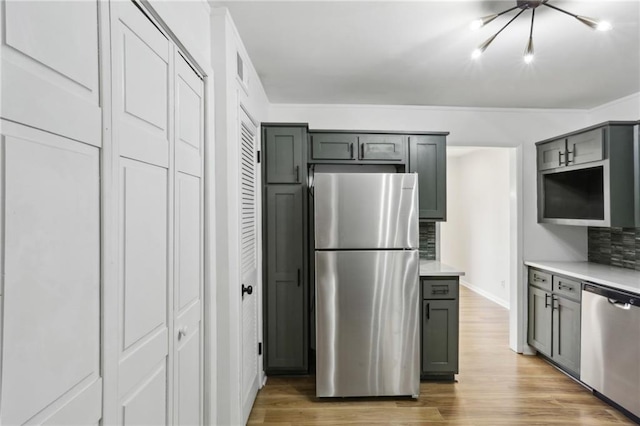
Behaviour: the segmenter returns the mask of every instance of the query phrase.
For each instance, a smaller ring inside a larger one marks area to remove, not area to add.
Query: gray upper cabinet
[[[634,127],[634,156],[633,154],[634,162],[634,201],[635,219],[635,223],[636,227],[640,228],[640,120]]]
[[[315,133],[310,136],[311,142],[311,158],[317,160],[351,160],[356,158],[356,151],[358,148],[358,137],[356,134],[342,133]]]
[[[442,221],[446,220],[446,135],[421,135],[419,136],[409,136],[409,172],[418,173],[419,189],[419,219],[424,220],[437,220]]]
[[[599,128],[593,130],[568,137],[567,142],[566,161],[567,165],[574,165],[603,160],[604,158],[604,128]]]
[[[264,136],[266,150],[265,154],[266,174],[266,183],[300,183],[302,174],[304,173],[303,152],[303,144],[306,144],[306,129],[299,126],[275,126],[273,127],[264,127]]]
[[[563,165],[565,161],[566,151],[566,140],[564,139],[548,142],[537,147],[538,165],[538,170],[554,169]]]
[[[402,135],[384,134],[367,134],[359,136],[359,158],[362,160],[375,160],[398,161],[403,161],[405,157],[405,141],[406,137]]]
[[[303,261],[304,244],[303,233],[303,185],[269,185],[266,189],[266,205],[267,227],[266,250],[267,264],[266,303],[265,307],[266,313],[265,369],[266,373],[307,372],[307,344],[306,335],[307,313],[305,301]]]

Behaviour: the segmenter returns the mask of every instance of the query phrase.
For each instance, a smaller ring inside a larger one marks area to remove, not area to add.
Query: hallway
[[[269,377],[265,387],[259,392],[249,419],[249,424],[278,425],[394,424],[491,425],[537,424],[608,425],[633,424],[619,412],[593,396],[584,388],[538,357],[517,355],[508,348],[508,311],[494,303],[461,286],[460,315],[460,372],[455,383],[422,382],[419,400],[391,398],[319,401],[315,396],[314,377]]]

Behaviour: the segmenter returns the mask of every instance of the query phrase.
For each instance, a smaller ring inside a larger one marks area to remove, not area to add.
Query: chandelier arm
[[[525,10],[526,9],[522,9],[522,10],[507,22],[492,38],[492,39],[496,37],[509,25],[522,14]]]
[[[534,24],[535,13],[535,9],[532,9],[531,25],[530,29],[530,33],[529,38],[532,39],[532,35]]]
[[[517,5],[513,7],[505,10],[497,14],[496,17],[500,16],[513,10],[519,7],[519,5],[518,7]]]
[[[576,18],[579,16],[575,14],[567,11],[558,7],[545,2],[546,3],[541,3],[544,5],[551,8],[559,11],[575,18]]]

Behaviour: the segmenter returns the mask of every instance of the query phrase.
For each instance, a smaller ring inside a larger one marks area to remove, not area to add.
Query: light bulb
[[[529,64],[533,61],[534,57],[534,49],[533,44],[532,37],[530,37],[525,50],[524,55],[524,63]]]
[[[532,54],[525,54],[524,57],[524,61],[526,64],[530,64],[532,61],[533,63],[534,55]]]
[[[608,31],[612,29],[612,24],[606,21],[601,21],[597,23],[597,25],[596,29],[599,31]]]
[[[476,30],[482,27],[483,26],[483,22],[482,19],[478,19],[473,21],[470,23],[470,29],[472,30]]]
[[[476,48],[472,53],[471,55],[472,59],[477,59],[481,56],[483,52],[480,48]]]

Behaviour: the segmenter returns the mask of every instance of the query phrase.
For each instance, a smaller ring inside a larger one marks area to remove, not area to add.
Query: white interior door
[[[173,60],[173,51],[168,40],[132,2],[111,2],[112,37],[113,120],[114,148],[119,153],[118,198],[119,209],[118,356],[118,417],[124,425],[158,425],[170,423],[172,418],[171,392],[173,388],[172,362],[173,334],[172,324],[173,318],[173,266],[171,261],[173,244],[173,214],[171,155]]]
[[[175,115],[176,119],[175,158],[176,167],[175,182],[175,284],[174,299],[175,337],[174,356],[175,362],[174,425],[199,425],[203,423],[203,272],[203,182],[202,178],[203,160],[204,121],[203,82],[180,54],[175,54]]]
[[[240,140],[240,196],[241,224],[240,228],[241,254],[241,280],[244,287],[251,287],[251,294],[242,292],[242,348],[241,383],[243,415],[244,423],[248,418],[259,387],[260,373],[258,351],[258,309],[261,298],[257,272],[257,210],[256,206],[257,184],[256,155],[255,151],[256,139],[256,126],[244,110],[240,108],[239,132]]]

